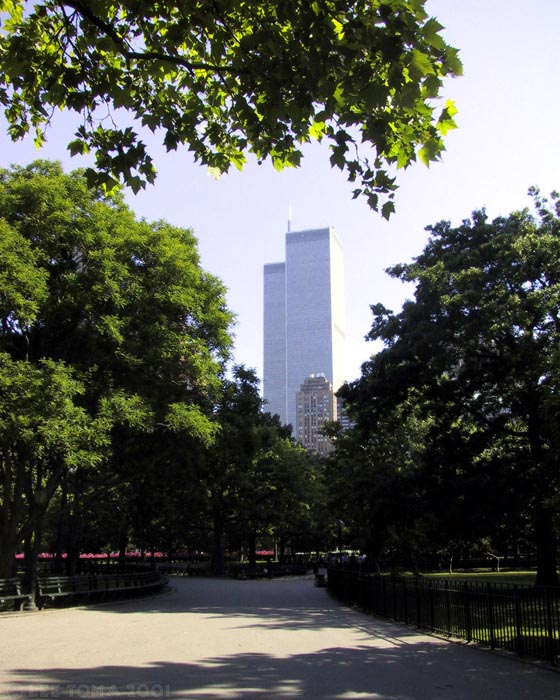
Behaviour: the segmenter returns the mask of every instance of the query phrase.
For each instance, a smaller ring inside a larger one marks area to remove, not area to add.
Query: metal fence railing
[[[451,580],[442,581],[418,577],[394,577],[364,573],[333,567],[328,572],[328,590],[336,597],[368,612],[439,634],[474,642],[496,649],[508,650],[520,656],[548,662],[560,666],[560,588],[552,588]]]

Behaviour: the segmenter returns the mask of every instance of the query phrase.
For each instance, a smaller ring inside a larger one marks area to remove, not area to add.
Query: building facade
[[[321,433],[325,422],[336,420],[336,402],[332,386],[324,376],[311,376],[305,379],[296,396],[296,439],[308,450],[325,457],[333,450],[333,446],[329,438]]]
[[[342,398],[338,397],[336,399],[336,405],[337,415],[336,419],[340,424],[343,431],[346,431],[354,427],[354,422],[349,417],[346,410],[345,402]]]
[[[263,398],[267,401],[266,410],[273,414],[278,414],[282,422],[286,424],[286,322],[285,263],[276,263],[264,266],[264,346],[263,369]]]
[[[279,415],[283,423],[291,424],[296,434],[296,399],[301,386],[307,377],[323,375],[336,391],[344,381],[345,341],[343,251],[333,227],[286,233],[286,262],[264,265],[264,358],[263,397],[267,403],[266,409]]]

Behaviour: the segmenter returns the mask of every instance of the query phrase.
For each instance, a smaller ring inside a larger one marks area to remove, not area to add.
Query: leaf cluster
[[[33,131],[37,144],[45,140],[45,128],[59,108],[75,112],[81,119],[69,148],[71,154],[95,153],[96,171],[88,171],[90,180],[110,191],[120,179],[137,191],[156,177],[154,164],[139,130],[143,127],[160,134],[167,151],[185,144],[199,162],[220,173],[243,166],[250,152],[260,161],[269,158],[277,169],[300,164],[303,143],[326,138],[331,148],[330,164],[346,171],[349,181],[357,183],[353,196],[365,196],[373,209],[379,209],[380,196],[388,196],[380,210],[387,219],[391,215],[396,187],[392,167],[404,168],[418,158],[426,164],[438,159],[444,148],[442,139],[455,125],[454,103],[437,104],[445,77],[462,74],[457,50],[446,44],[441,34],[443,27],[426,13],[423,0],[320,0],[265,0],[163,1],[152,7],[130,0],[117,2],[72,0],[44,0],[25,13],[23,0],[6,0],[0,4],[4,26],[0,35],[0,98],[13,140]]]

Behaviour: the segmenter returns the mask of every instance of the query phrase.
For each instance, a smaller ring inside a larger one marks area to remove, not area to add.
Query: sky
[[[370,304],[381,303],[397,313],[414,288],[387,276],[386,267],[411,260],[422,252],[428,236],[425,227],[445,219],[457,226],[474,211],[485,207],[491,219],[531,205],[527,189],[536,184],[544,194],[560,188],[560,80],[558,70],[560,63],[560,0],[427,0],[426,9],[444,25],[443,38],[459,49],[465,76],[446,81],[442,99],[453,99],[458,107],[458,128],[446,136],[446,150],[441,161],[428,167],[418,163],[399,173],[395,213],[387,223],[360,199],[354,201],[344,173],[330,167],[328,149],[321,143],[306,147],[301,168],[276,172],[270,164],[250,163],[241,173],[233,171],[215,182],[203,167],[195,164],[185,148],[168,155],[162,147],[152,154],[159,174],[155,184],[137,195],[127,192],[126,199],[139,218],[164,219],[177,226],[193,229],[198,239],[202,267],[221,279],[228,290],[228,306],[236,315],[234,361],[256,369],[262,378],[263,350],[263,264],[284,260],[284,240],[290,210],[292,231],[333,225],[344,249],[347,353],[346,376],[348,382],[359,377],[361,364],[380,348],[364,341],[371,324]],[[10,143],[1,124],[0,166],[28,163],[38,157],[60,160],[68,171],[83,164],[65,152],[75,124],[62,115],[55,117],[46,146],[38,152],[29,141]]]

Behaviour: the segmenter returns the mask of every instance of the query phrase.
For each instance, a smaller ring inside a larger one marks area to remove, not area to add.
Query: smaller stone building
[[[334,448],[329,438],[322,434],[321,430],[325,422],[336,420],[337,415],[335,398],[332,386],[324,375],[311,375],[304,380],[296,397],[296,426],[295,437],[307,450],[326,457]]]

